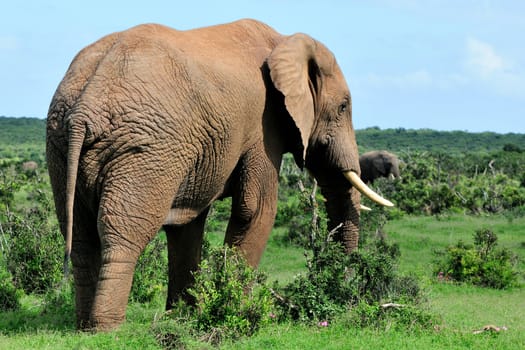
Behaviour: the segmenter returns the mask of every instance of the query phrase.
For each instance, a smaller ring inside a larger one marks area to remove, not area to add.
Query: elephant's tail
[[[74,203],[78,170],[79,160],[81,151],[85,137],[85,126],[81,123],[76,123],[72,122],[69,127],[69,140],[67,160],[66,198],[66,229],[65,242],[66,242],[64,258],[64,274],[66,279],[69,274],[69,261],[72,249],[73,222],[74,212]]]

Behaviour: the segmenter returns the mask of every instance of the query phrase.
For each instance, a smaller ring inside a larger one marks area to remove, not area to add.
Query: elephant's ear
[[[278,45],[272,52],[267,60],[271,78],[274,85],[284,96],[284,100],[286,108],[293,120],[299,132],[301,140],[299,150],[293,154],[297,163],[302,169],[304,161],[309,138],[314,124],[315,108],[315,97],[317,93],[318,83],[319,71],[315,58],[316,44],[315,40],[304,34],[294,34]]]

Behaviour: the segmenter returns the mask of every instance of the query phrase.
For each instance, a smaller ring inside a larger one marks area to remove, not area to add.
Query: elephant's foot
[[[125,316],[106,316],[92,316],[89,318],[77,318],[77,329],[86,332],[94,332],[92,333],[101,332],[106,332],[114,330],[118,328],[125,320]]]
[[[117,318],[98,318],[90,320],[89,326],[83,329],[84,331],[99,332],[107,332],[112,331],[116,329],[125,321],[125,317],[121,317]]]

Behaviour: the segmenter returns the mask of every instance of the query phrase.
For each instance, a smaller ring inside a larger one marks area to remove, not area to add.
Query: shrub
[[[129,297],[130,301],[142,303],[148,303],[154,300],[158,295],[162,294],[167,283],[168,269],[168,261],[166,251],[166,244],[161,235],[157,235],[146,247],[139,258],[135,268],[131,292]]]
[[[286,202],[279,204],[276,223],[287,228],[285,237],[283,235],[283,241],[299,247],[309,247],[310,243],[312,208],[313,204],[316,208],[316,215],[320,217],[317,223],[326,227],[326,212],[322,196],[315,194],[312,197],[308,189],[315,186],[311,179],[298,179],[296,185],[299,192],[296,191]]]
[[[279,292],[278,304],[282,317],[305,321],[310,320],[316,321],[328,319],[345,310],[355,295],[355,287],[350,278],[351,271],[348,267],[350,258],[344,251],[340,244],[328,244],[312,257],[307,258],[307,272],[296,276],[293,281],[281,288],[276,282],[274,289]]]
[[[399,247],[395,244],[390,245],[383,239],[371,239],[367,233],[364,240],[371,243],[350,254],[346,253],[342,245],[332,241],[332,237],[335,232],[327,232],[324,225],[318,223],[317,203],[315,199],[315,184],[310,197],[310,204],[309,209],[311,218],[308,237],[307,272],[296,276],[292,282],[281,288],[276,282],[274,289],[278,291],[277,300],[283,317],[290,317],[294,319],[319,321],[328,319],[361,302],[372,304],[384,300],[417,302],[421,300],[421,291],[415,278],[399,276],[397,272],[397,261],[400,255]],[[382,228],[386,216],[379,211],[379,215],[369,214],[366,231],[370,232],[379,230],[373,227],[374,223]]]
[[[360,217],[359,230],[359,246],[366,246],[373,241],[379,237],[383,237],[385,235],[384,231],[384,227],[390,215],[390,208],[387,212],[384,207],[373,204],[371,205],[369,204],[370,200],[364,201],[362,200],[365,205],[374,208],[370,211],[361,211]]]
[[[21,290],[17,289],[13,283],[11,274],[7,270],[4,260],[0,254],[0,311],[14,311],[20,309],[20,299],[23,294]]]
[[[385,304],[360,302],[352,308],[346,320],[351,326],[366,327],[372,327],[381,329],[410,330],[420,330],[431,329],[438,323],[439,318],[430,312],[420,307],[412,305],[406,305],[389,303]]]
[[[484,154],[473,153],[458,155],[435,152],[408,152],[403,156],[406,165],[402,170],[401,179],[394,181],[388,181],[381,179],[373,184],[384,192],[385,196],[393,200],[400,209],[407,213],[441,214],[450,210],[461,211],[465,209],[473,213],[495,213],[510,210],[525,204],[525,181],[523,155],[515,152],[499,152]]]
[[[195,285],[188,291],[196,300],[196,311],[197,325],[200,330],[206,332],[219,330],[226,335],[235,338],[246,335],[251,335],[262,325],[269,322],[273,305],[270,291],[264,284],[265,276],[249,266],[240,252],[234,248],[222,247],[213,249],[209,257],[201,262],[199,271],[195,275]]]
[[[0,209],[2,213],[1,215],[10,207],[13,205],[15,192],[19,190],[21,186],[19,182],[14,180],[13,167],[3,166],[0,172]]]
[[[49,221],[52,208],[49,198],[42,191],[37,191],[33,194],[36,206],[22,214],[6,213],[7,221],[4,229],[8,238],[8,247],[5,254],[8,269],[12,275],[15,286],[24,290],[27,295],[33,293],[40,294],[44,293],[49,289],[57,285],[61,280],[63,275],[62,271],[63,263],[62,259],[64,246],[63,239],[56,224]]]
[[[450,246],[443,251],[437,251],[435,256],[439,257],[435,263],[434,272],[438,275],[440,279],[460,282],[464,282],[491,288],[501,289],[514,286],[518,284],[518,274],[516,270],[517,260],[517,256],[513,254],[507,249],[496,249],[497,243],[497,237],[491,230],[485,229],[477,230],[474,236],[474,245],[470,245],[460,241],[457,244]]]
[[[235,339],[255,333],[259,328],[272,320],[274,304],[270,289],[264,284],[266,276],[250,267],[243,256],[236,248],[222,247],[210,248],[206,258],[201,261],[200,268],[195,274],[195,282],[188,292],[196,299],[193,307],[180,302],[161,319],[155,322],[154,330],[157,335],[157,340],[165,347],[183,348],[187,342],[198,338],[217,346],[225,338]]]
[[[58,321],[61,325],[68,326],[75,323],[75,299],[72,277],[68,280],[63,280],[59,287],[48,290],[43,297],[43,304],[42,313],[43,315],[47,314],[59,316],[60,317],[52,317],[56,320],[54,322]]]
[[[374,244],[353,252],[348,255],[340,244],[333,242],[327,244],[317,253],[307,260],[307,273],[296,276],[292,282],[280,288],[276,283],[275,289],[279,291],[278,304],[284,316],[299,320],[311,320],[316,321],[329,319],[355,305],[362,303],[373,305],[383,302],[404,302],[416,304],[422,301],[422,292],[416,279],[412,277],[399,275],[397,271],[397,261],[400,255],[398,246],[388,244],[385,240],[376,239]]]
[[[196,338],[198,338],[195,333],[195,321],[189,313],[183,314],[181,310],[184,309],[188,309],[187,305],[181,304],[174,308],[175,312],[167,312],[158,317],[156,317],[152,325],[152,331],[155,336],[156,341],[161,345],[163,349],[177,349],[200,348],[197,346],[191,346],[190,343],[197,343]],[[207,347],[201,346],[202,349]]]

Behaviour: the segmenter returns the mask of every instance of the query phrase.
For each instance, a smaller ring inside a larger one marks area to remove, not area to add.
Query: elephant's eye
[[[339,105],[338,109],[338,113],[341,114],[342,114],[347,110],[348,106],[348,102],[347,101],[343,102],[343,103]]]

